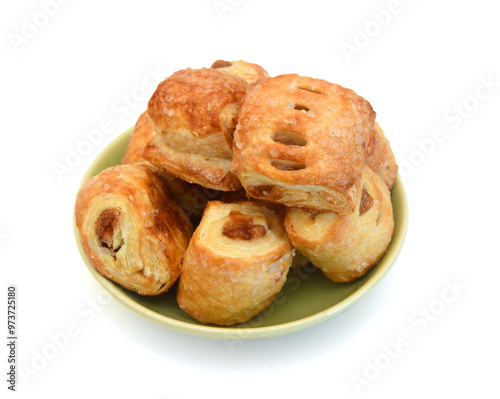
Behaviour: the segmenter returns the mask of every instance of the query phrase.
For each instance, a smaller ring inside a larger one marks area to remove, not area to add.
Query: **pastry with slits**
[[[390,243],[394,228],[394,224],[391,200],[389,190],[382,180],[367,166],[364,170],[361,181],[361,190],[357,193],[355,212],[342,216],[332,213],[313,214],[297,209],[289,208],[285,220],[285,226],[288,234],[294,246],[298,249],[331,280],[337,282],[349,282],[367,273],[369,269],[376,265],[385,253]]]
[[[368,142],[374,127],[375,113],[369,103],[351,90],[322,80],[290,74],[263,80],[250,90],[241,105],[238,124],[234,135],[232,169],[250,196],[314,212],[335,212],[339,214],[347,214],[354,211],[362,173],[366,163]]]
[[[236,61],[232,61],[216,60],[211,66],[211,68],[216,69],[227,72],[234,75],[239,76],[246,80],[250,84],[254,84],[270,76],[267,71],[259,65],[240,60]]]

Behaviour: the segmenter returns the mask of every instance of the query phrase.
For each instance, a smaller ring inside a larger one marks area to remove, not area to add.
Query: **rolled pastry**
[[[248,85],[242,78],[210,68],[205,68],[197,70],[189,69],[178,71],[159,85],[148,104],[148,114],[153,127],[158,134],[148,145],[143,154],[144,158],[162,170],[191,183],[195,183],[215,190],[231,191],[242,187],[237,178],[230,170],[233,134],[236,126],[239,105],[246,92]]]
[[[246,201],[250,201],[266,207],[271,210],[277,213],[284,218],[287,211],[287,207],[283,205],[278,203],[274,203],[253,198],[249,198],[245,190],[241,189],[236,191],[223,193],[218,199],[218,200],[226,203],[230,203]],[[302,267],[308,264],[309,260],[299,251],[295,247],[292,263],[292,267]]]
[[[224,192],[217,200],[227,203],[232,203],[236,202],[249,201],[257,203],[268,208],[269,209],[274,211],[284,218],[287,211],[287,207],[281,204],[264,201],[253,198],[249,198],[245,190],[241,189],[236,191],[230,192]],[[307,265],[310,261],[299,251],[295,249],[292,263],[292,267],[301,267]]]
[[[391,190],[397,176],[398,168],[394,155],[389,142],[385,136],[383,131],[377,122],[375,122],[375,126],[370,136],[367,151],[367,164],[385,183],[389,190]]]
[[[181,308],[200,322],[222,325],[230,325],[245,322],[264,309],[273,301],[285,282],[288,271],[292,261],[292,246],[284,228],[282,218],[276,213],[263,206],[252,202],[228,203],[213,201],[208,204],[201,221],[194,234],[184,257],[177,295],[177,300]]]
[[[199,220],[208,201],[216,199],[220,195],[219,191],[206,188],[199,185],[186,182],[169,173],[158,170],[174,198],[185,211],[192,221],[197,221]],[[130,139],[124,156],[122,162],[127,163],[147,162],[142,156],[144,150],[149,142],[157,136],[149,120],[146,111],[140,115],[136,123],[135,127]]]
[[[253,84],[258,82],[270,76],[265,69],[258,65],[253,63],[246,62],[241,60],[235,61],[230,61],[216,60],[211,66],[211,68],[221,70],[240,77],[246,80],[249,84]]]
[[[75,218],[82,245],[90,262],[102,275],[128,289],[143,295],[156,295],[167,291],[179,276],[182,256],[188,245],[192,230],[192,225],[186,214],[171,197],[164,181],[152,167],[144,162],[110,167],[85,183],[78,194],[75,209]]]
[[[337,282],[348,282],[362,276],[372,267],[377,264],[387,250],[393,233],[394,225],[390,194],[385,184],[370,168],[366,167],[362,176],[361,187],[356,198],[356,210],[353,214],[339,216],[333,213],[310,214],[299,209],[289,208],[285,220],[286,230],[293,244],[316,266],[331,280]]]
[[[250,196],[314,212],[335,212],[339,214],[347,214],[354,211],[359,183],[366,160],[366,150],[370,135],[374,128],[375,113],[369,103],[349,89],[321,80],[289,74],[263,80],[250,90],[241,105],[238,125],[234,136],[232,169]]]

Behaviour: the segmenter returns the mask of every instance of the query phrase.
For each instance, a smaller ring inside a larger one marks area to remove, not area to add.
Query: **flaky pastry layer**
[[[241,187],[237,179],[229,170],[228,164],[232,156],[232,142],[240,103],[249,85],[242,78],[210,68],[202,69],[187,69],[176,72],[160,84],[148,104],[148,114],[152,125],[159,136],[150,142],[143,154],[144,158],[159,168],[190,182],[214,189],[226,191],[234,190]]]
[[[390,144],[381,128],[377,122],[375,122],[375,127],[371,134],[367,150],[367,164],[385,183],[389,190],[391,190],[397,176],[398,168],[393,151],[392,150]]]
[[[354,213],[340,216],[333,213],[311,214],[298,209],[289,208],[285,220],[286,230],[293,244],[316,266],[331,280],[337,282],[348,282],[362,276],[380,260],[385,253],[391,240],[394,224],[390,194],[385,183],[367,166],[364,171],[361,183],[362,188],[358,193],[356,200],[356,209]]]
[[[228,203],[213,201],[208,204],[201,221],[195,232],[183,259],[181,276],[178,289],[177,300],[181,308],[200,322],[222,325],[230,325],[245,322],[268,306],[274,299],[284,284],[292,259],[292,246],[284,228],[282,217],[268,208],[252,202]]]
[[[179,276],[181,260],[189,242],[193,228],[186,214],[172,198],[164,181],[153,167],[146,163],[139,163],[114,166],[107,169],[85,183],[78,194],[75,209],[75,219],[83,248],[90,262],[102,275],[128,289],[143,295],[156,295],[167,291]]]
[[[250,197],[248,195],[244,189],[241,189],[236,191],[228,192],[223,193],[217,200],[227,203],[231,203],[248,201],[255,202],[260,205],[264,206],[273,211],[277,213],[284,218],[287,211],[287,207],[281,204],[265,201]],[[295,249],[292,263],[292,267],[302,267],[308,264],[310,260],[296,249]]]
[[[187,213],[191,220],[195,221],[199,220],[208,201],[216,199],[221,192],[209,189],[196,184],[189,183],[165,171],[158,168],[158,170],[175,199]],[[147,162],[142,155],[148,143],[157,137],[157,135],[152,126],[148,117],[147,112],[143,112],[137,120],[135,127],[128,144],[122,163],[128,163]]]
[[[232,171],[237,175],[246,191],[253,197],[318,212],[334,212],[341,214],[353,213],[360,178],[366,161],[366,150],[370,135],[374,127],[375,113],[369,103],[349,89],[321,80],[291,74],[265,79],[250,90],[241,105],[238,125],[234,135]]]

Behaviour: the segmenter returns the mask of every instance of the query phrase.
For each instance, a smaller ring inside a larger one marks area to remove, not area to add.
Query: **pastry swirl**
[[[333,213],[311,214],[298,209],[289,208],[285,220],[286,230],[293,244],[316,266],[331,280],[337,282],[349,282],[363,275],[380,260],[385,253],[391,240],[394,224],[390,194],[385,184],[370,168],[366,166],[361,182],[362,189],[358,191],[356,199],[356,209],[354,213],[347,215],[337,215]]]
[[[264,201],[253,198],[249,198],[245,190],[241,189],[236,191],[223,193],[217,200],[227,203],[232,203],[236,202],[249,201],[257,203],[262,206],[264,206],[273,211],[277,213],[284,218],[287,211],[287,207],[281,204]],[[308,264],[309,260],[299,251],[295,249],[292,263],[292,267],[302,267]]]
[[[128,289],[143,295],[156,295],[167,291],[179,276],[181,260],[192,233],[192,226],[186,214],[171,197],[164,181],[153,167],[144,162],[110,167],[85,183],[77,195],[75,210],[75,219],[83,248],[90,262],[102,275]]]
[[[366,159],[366,150],[370,135],[374,127],[375,113],[369,103],[349,89],[321,80],[289,74],[263,80],[250,90],[241,105],[238,124],[234,136],[232,170],[237,175],[246,191],[253,197],[315,212],[335,212],[339,214],[347,214],[354,211],[357,191]]]
[[[245,322],[268,306],[274,299],[284,283],[292,261],[292,246],[284,228],[282,217],[266,207],[253,202],[225,203],[218,201],[211,201],[208,205],[184,256],[177,296],[177,300],[181,308],[200,322],[222,325],[230,325]]]
[[[217,190],[230,191],[241,188],[239,181],[230,171],[232,152],[232,143],[240,102],[245,95],[248,85],[242,78],[210,68],[196,69],[185,69],[175,73],[160,84],[148,104],[148,114],[152,125],[158,135],[148,145],[143,154],[144,158],[159,168],[186,181]]]

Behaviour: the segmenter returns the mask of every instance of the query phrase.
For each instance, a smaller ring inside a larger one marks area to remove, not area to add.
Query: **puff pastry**
[[[375,126],[370,136],[367,151],[367,164],[384,182],[387,186],[390,191],[397,176],[398,168],[394,155],[389,142],[385,136],[383,131],[377,122],[375,122]]]
[[[148,144],[143,154],[144,158],[159,168],[184,180],[217,190],[231,191],[242,187],[237,178],[230,171],[232,152],[232,143],[240,103],[248,87],[247,82],[241,78],[215,69],[204,68],[202,69],[187,69],[176,72],[160,84],[148,104],[148,113],[152,126],[159,135]]]
[[[234,75],[239,76],[246,80],[249,84],[253,84],[258,82],[263,79],[270,77],[268,73],[265,69],[258,65],[253,63],[246,62],[241,60],[235,61],[230,61],[216,60],[211,66],[211,68],[216,69],[227,72]]]
[[[264,309],[273,301],[285,282],[292,260],[292,246],[284,228],[283,219],[276,213],[261,205],[251,202],[227,203],[212,201],[208,205],[184,256],[177,294],[177,300],[181,308],[200,322],[221,325],[230,325],[245,322]]]
[[[152,167],[146,163],[139,163],[114,166],[107,169],[85,183],[77,195],[75,210],[75,219],[85,253],[92,264],[102,275],[128,289],[143,295],[156,295],[167,291],[179,276],[181,260],[192,233],[192,225],[186,214],[170,196],[164,181]]]
[[[272,210],[279,214],[280,216],[285,217],[287,211],[287,207],[281,204],[264,201],[253,198],[249,198],[245,190],[241,189],[236,191],[230,192],[224,192],[218,199],[218,200],[226,203],[230,203],[246,201],[250,201],[255,202]],[[309,261],[306,256],[305,256],[299,251],[295,249],[292,263],[292,267],[301,267],[307,265]]]
[[[139,117],[135,124],[134,129],[130,138],[124,155],[121,162],[125,164],[143,162],[145,161],[142,155],[147,145],[152,139],[156,137],[156,134],[150,122],[145,110]]]
[[[370,168],[366,166],[362,179],[362,189],[358,193],[356,199],[356,210],[353,214],[339,216],[333,213],[311,214],[298,209],[289,208],[285,220],[286,230],[293,244],[303,253],[331,280],[337,282],[348,282],[362,276],[382,258],[390,243],[394,227],[392,208],[390,194],[385,184]]]
[[[369,103],[349,89],[322,80],[290,74],[264,79],[250,90],[241,105],[238,125],[234,136],[232,170],[238,177],[249,195],[253,197],[315,212],[335,212],[339,214],[347,214],[354,211],[359,183],[366,160],[366,150],[370,135],[374,128],[375,113]]]
[[[185,211],[192,221],[197,221],[199,220],[208,201],[216,199],[220,195],[219,191],[206,188],[199,185],[186,182],[169,173],[158,170],[174,198]],[[148,143],[157,136],[150,122],[146,112],[142,113],[137,121],[121,163],[128,163],[147,162],[142,155]]]

